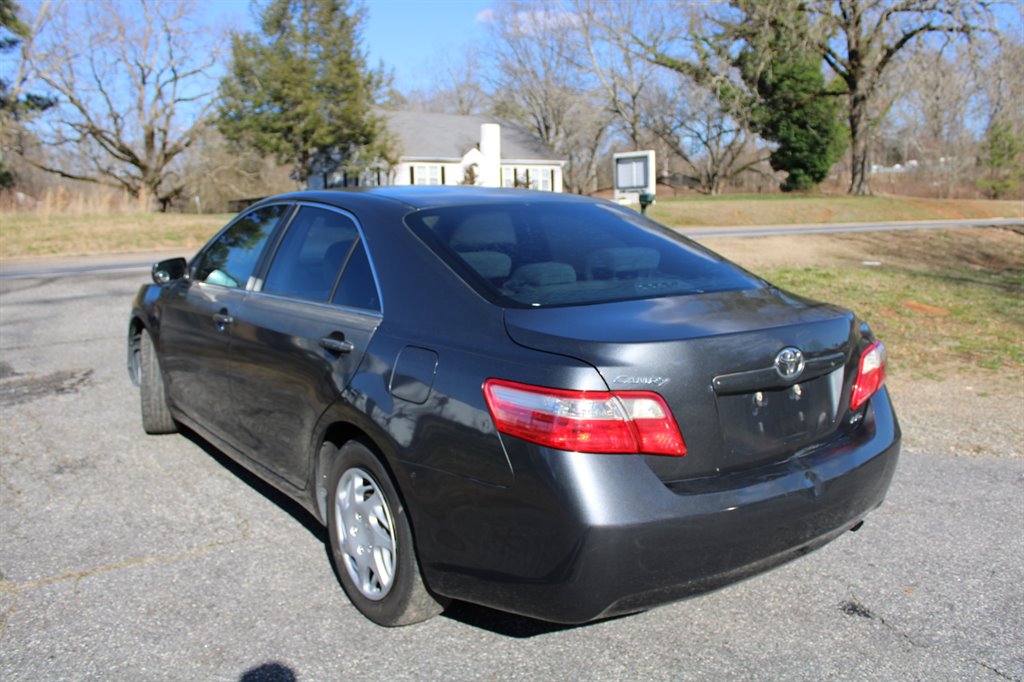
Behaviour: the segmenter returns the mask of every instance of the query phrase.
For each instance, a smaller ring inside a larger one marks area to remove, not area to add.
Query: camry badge
[[[670,382],[670,378],[659,376],[645,376],[619,375],[614,378],[613,383],[622,384],[629,384],[652,385],[657,387],[661,387]]]
[[[805,367],[805,361],[803,353],[800,349],[793,347],[788,347],[781,350],[778,354],[775,360],[774,365],[779,375],[784,379],[794,379],[800,375]]]

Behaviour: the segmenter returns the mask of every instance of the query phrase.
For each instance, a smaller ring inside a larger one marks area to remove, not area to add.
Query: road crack
[[[1019,682],[1021,678],[1015,678],[1005,673],[993,666],[977,659],[971,659],[976,663],[986,669],[994,673],[1002,679],[1010,680],[1012,682]]]
[[[869,620],[877,621],[900,639],[908,643],[913,647],[925,649],[929,648],[927,645],[916,642],[912,637],[895,626],[880,615],[866,607],[853,591],[852,588],[848,588],[849,594],[849,598],[839,604],[839,609],[844,615],[863,618]]]
[[[72,580],[79,580],[97,575],[125,569],[148,565],[162,565],[173,564],[186,559],[198,557],[203,555],[214,549],[243,542],[244,538],[231,539],[214,541],[175,555],[165,556],[148,556],[136,557],[80,571],[70,571],[60,575],[43,578],[19,584],[14,584],[7,580],[0,579],[0,592],[5,593],[16,594],[41,587]]]

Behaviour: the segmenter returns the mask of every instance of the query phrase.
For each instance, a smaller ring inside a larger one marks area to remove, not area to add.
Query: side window
[[[312,207],[302,207],[290,226],[275,255],[262,288],[263,292],[295,297],[326,303],[341,268],[358,237],[358,232],[353,222],[345,216],[336,212]]]
[[[238,220],[207,247],[201,256],[195,271],[197,281],[235,288],[241,288],[245,286],[256,265],[266,241],[276,225],[290,206],[284,204],[278,204],[255,210]]]
[[[380,300],[366,251],[363,245],[360,241],[356,246],[345,268],[332,301],[333,304],[349,307],[380,311]]]

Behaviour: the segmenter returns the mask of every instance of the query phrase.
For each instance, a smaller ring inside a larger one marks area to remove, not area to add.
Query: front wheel
[[[383,626],[401,626],[423,621],[441,612],[446,604],[428,592],[420,574],[410,526],[405,509],[387,473],[375,455],[364,444],[352,441],[343,446],[335,459],[330,473],[327,521],[332,557],[343,588],[352,602],[366,617]]]
[[[155,347],[149,332],[143,328],[139,342],[139,379],[142,423],[145,432],[149,434],[167,434],[177,432],[177,425],[169,410],[166,390]]]

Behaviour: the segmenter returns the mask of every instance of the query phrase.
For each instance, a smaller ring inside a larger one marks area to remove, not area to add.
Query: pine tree
[[[1024,175],[1024,161],[1021,156],[1024,152],[1024,136],[1015,135],[1008,122],[996,119],[989,127],[982,146],[980,163],[986,174],[984,178],[978,180],[976,184],[994,199],[1001,198],[1017,190]]]
[[[9,165],[7,157],[10,149],[16,146],[13,141],[19,131],[19,124],[28,118],[51,107],[56,103],[53,98],[42,95],[20,92],[22,82],[10,82],[0,79],[0,190],[12,187],[16,181],[16,175]],[[19,8],[15,0],[0,0],[0,56],[15,49],[27,38],[31,36],[31,29],[17,18]]]
[[[293,178],[304,185],[311,176],[339,171],[357,172],[391,157],[383,119],[372,112],[374,97],[383,80],[379,74],[367,68],[360,44],[361,11],[351,11],[348,0],[271,0],[261,15],[261,34],[241,34],[232,37],[232,57],[229,75],[221,82],[218,127],[229,140],[246,143],[293,166]]]
[[[822,71],[823,62],[821,56],[803,47],[805,26],[799,15],[784,16],[780,13],[773,17],[767,31],[761,34],[760,39],[771,43],[766,47],[748,42],[737,58],[741,73],[755,100],[751,109],[751,120],[758,133],[765,139],[778,145],[771,153],[769,161],[775,171],[786,171],[788,175],[782,186],[783,191],[810,189],[828,177],[831,167],[841,158],[847,147],[848,137],[841,119],[842,108],[840,98],[827,90]],[[764,53],[770,56],[762,62]]]

